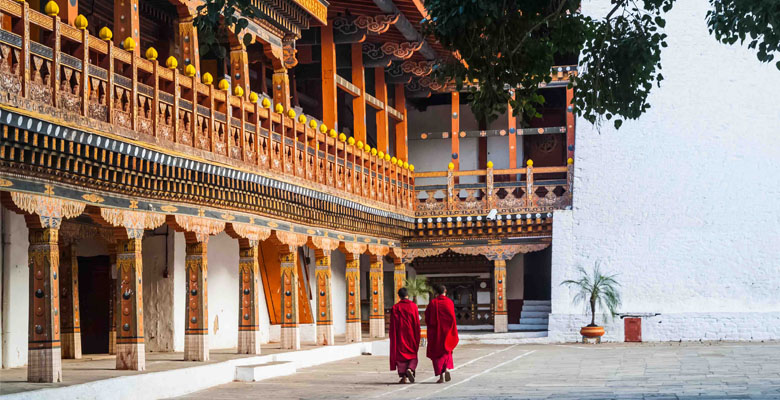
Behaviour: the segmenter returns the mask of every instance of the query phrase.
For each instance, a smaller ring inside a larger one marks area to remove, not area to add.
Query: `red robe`
[[[416,304],[407,299],[402,299],[392,307],[390,318],[389,339],[390,337],[390,369],[395,370],[397,361],[404,362],[410,360],[417,359],[417,354],[420,343],[420,321],[418,307]]]
[[[451,353],[457,345],[459,340],[453,301],[443,295],[440,295],[430,301],[425,310],[425,317],[427,328],[427,347],[426,356],[435,361]],[[446,368],[452,368],[450,356],[448,364]]]

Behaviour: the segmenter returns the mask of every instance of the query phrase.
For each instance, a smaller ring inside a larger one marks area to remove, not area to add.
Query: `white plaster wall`
[[[174,351],[174,337],[175,333],[174,326],[174,274],[169,273],[167,277],[164,276],[167,265],[166,250],[168,243],[168,230],[164,227],[155,231],[155,235],[147,235],[142,241],[143,269],[143,297],[145,346],[147,351],[156,352],[167,352]]]
[[[506,262],[507,271],[507,280],[506,295],[507,299],[523,299],[524,293],[524,255],[522,254],[517,254],[511,259]]]
[[[27,359],[29,292],[28,239],[28,230],[23,217],[2,207],[2,239],[3,243],[2,266],[2,368],[12,368],[26,365]]]
[[[208,281],[209,345],[211,349],[237,348],[238,330],[238,316],[239,284],[238,273],[239,251],[238,241],[230,237],[225,232],[210,237],[208,245]]]
[[[186,241],[183,233],[175,231],[171,245],[172,267],[173,293],[173,309],[174,351],[180,352],[184,352],[185,319],[186,295],[186,275],[185,268],[186,246]]]
[[[345,255],[339,251],[334,251],[331,253],[332,299],[331,297],[334,335],[344,335],[346,330],[346,282],[345,278],[346,262]]]
[[[758,62],[754,53],[742,47],[721,45],[708,33],[705,21],[707,0],[677,2],[668,16],[667,30],[669,47],[663,50],[663,73],[665,78],[660,89],[654,88],[650,98],[651,110],[637,121],[627,121],[618,132],[605,123],[600,132],[582,119],[578,119],[573,211],[555,212],[553,240],[551,338],[568,336],[573,327],[566,323],[582,308],[571,305],[572,292],[558,284],[561,280],[574,277],[577,266],[589,268],[600,259],[606,271],[619,274],[623,298],[622,312],[662,314],[643,321],[644,340],[667,340],[780,338],[780,269],[776,260],[780,259],[780,215],[776,200],[780,194],[779,139],[780,108],[775,100],[780,88],[776,67]],[[611,3],[607,0],[583,2],[584,13],[605,16]]]

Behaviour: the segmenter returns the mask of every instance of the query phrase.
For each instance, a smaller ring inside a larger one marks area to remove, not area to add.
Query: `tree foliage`
[[[204,0],[197,8],[197,13],[192,24],[198,29],[199,53],[206,56],[209,52],[218,58],[224,59],[227,55],[227,45],[230,35],[236,36],[240,41],[247,45],[251,43],[252,37],[246,30],[250,20],[255,18],[259,18],[261,14],[258,8],[252,4],[252,0]]]
[[[596,326],[595,321],[596,310],[601,308],[604,320],[617,315],[617,310],[621,303],[619,288],[619,284],[616,280],[614,275],[607,275],[602,273],[598,261],[595,265],[592,273],[588,273],[584,268],[580,267],[578,269],[579,276],[574,280],[566,280],[560,283],[574,289],[577,292],[572,300],[574,304],[584,303],[592,318],[590,326]]]
[[[551,68],[556,65],[556,57],[579,54],[579,75],[570,82],[577,87],[574,102],[575,112],[594,124],[605,118],[612,121],[617,129],[625,119],[636,119],[651,107],[647,100],[653,86],[659,86],[664,78],[661,72],[661,49],[667,46],[664,15],[674,6],[675,0],[612,0],[612,8],[605,16],[593,17],[578,13],[582,0],[425,0],[429,18],[423,21],[424,30],[457,55],[453,60],[442,60],[435,70],[435,77],[444,82],[455,82],[459,88],[467,87],[471,94],[472,108],[478,118],[493,120],[506,111],[506,104],[510,103],[516,115],[526,122],[531,118],[538,117],[537,108],[545,103],[538,91],[539,84],[549,82]],[[772,61],[772,52],[778,51],[780,2],[776,0],[709,0],[712,8],[706,19],[710,29],[721,42],[728,43],[750,39],[750,48],[757,48],[759,61]],[[516,88],[513,99],[510,88]]]
[[[406,278],[404,281],[404,286],[407,290],[410,297],[412,297],[416,304],[418,296],[423,298],[428,299],[432,291],[432,289],[428,282],[426,277],[418,276],[414,278]]]

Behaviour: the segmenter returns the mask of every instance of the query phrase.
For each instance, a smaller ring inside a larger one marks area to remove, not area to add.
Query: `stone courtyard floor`
[[[468,345],[457,348],[454,354],[455,364],[451,383],[435,384],[430,363],[421,348],[416,384],[398,385],[396,373],[388,370],[388,357],[364,356],[298,370],[294,375],[252,383],[235,382],[187,395],[182,398],[215,400],[264,398],[273,399],[412,399],[435,398],[463,399],[568,398],[600,399],[623,398],[671,399],[694,398],[727,399],[780,399],[780,343],[688,343],[567,345]]]

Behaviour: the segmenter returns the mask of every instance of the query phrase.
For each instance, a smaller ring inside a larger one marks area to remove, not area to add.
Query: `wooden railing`
[[[446,178],[446,184],[419,185],[415,187],[415,211],[417,217],[456,215],[482,215],[495,208],[499,214],[506,213],[512,214],[536,210],[545,210],[562,209],[571,205],[572,199],[571,193],[573,174],[573,164],[560,167],[536,167],[530,166],[520,169],[497,169],[489,168],[484,170],[420,172],[415,174],[416,179],[431,178]],[[482,183],[456,183],[457,179],[469,176],[482,177]],[[544,179],[535,180],[535,175]]]
[[[0,30],[0,103],[34,112],[42,117],[51,116],[84,127],[111,133],[206,159],[276,176],[345,198],[364,200],[366,204],[410,214],[415,204],[413,172],[399,164],[391,162],[389,157],[381,158],[331,135],[288,110],[274,111],[275,106],[247,93],[238,96],[199,81],[194,75],[161,65],[156,59],[145,59],[114,46],[111,41],[91,36],[87,31],[64,23],[56,16],[49,16],[30,9],[27,2],[0,0],[0,14],[11,30]]]

